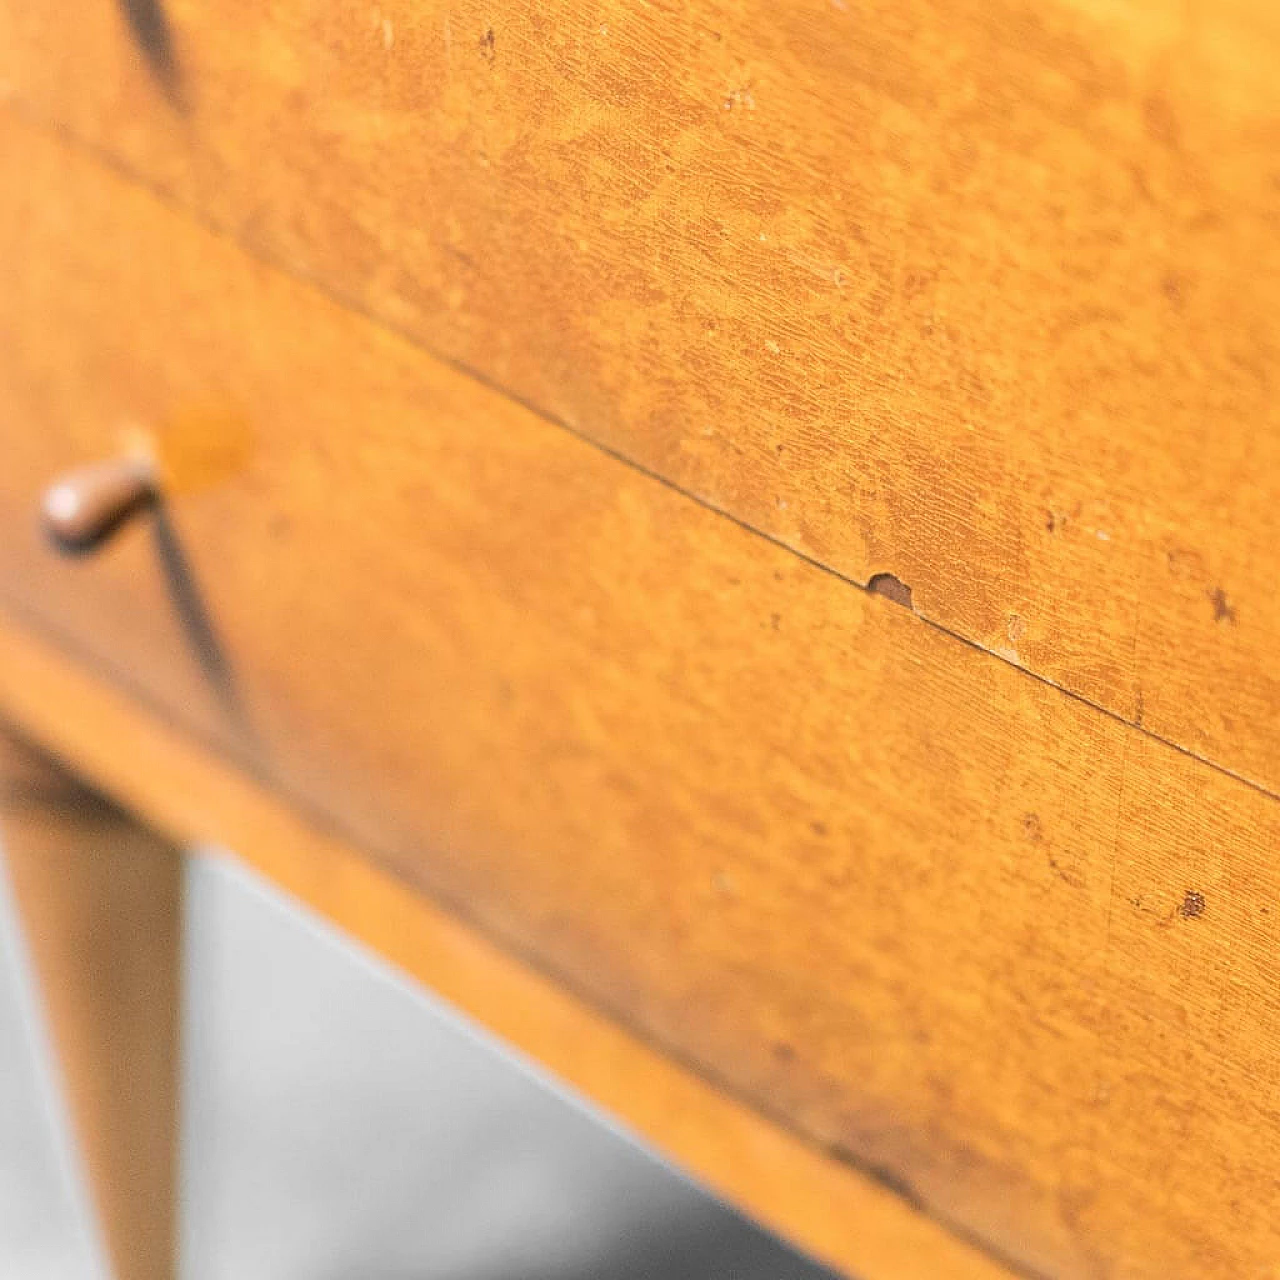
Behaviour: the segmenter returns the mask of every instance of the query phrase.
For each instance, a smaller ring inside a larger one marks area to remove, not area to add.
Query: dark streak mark
[[[202,671],[232,722],[248,744],[253,745],[253,739],[230,665],[163,499],[157,498],[154,505],[153,536],[157,552],[177,615],[192,644]]]
[[[184,109],[180,70],[177,59],[170,25],[161,0],[118,0],[139,49],[145,57],[153,75],[164,91],[171,105],[180,110]]]
[[[1199,891],[1187,889],[1184,898],[1177,910],[1179,915],[1185,919],[1192,919],[1202,916],[1205,912],[1207,904],[1205,896]]]
[[[1139,165],[1131,162],[1128,167],[1133,184],[1136,190],[1145,203],[1152,205],[1157,203],[1147,178],[1145,170]]]
[[[472,270],[476,269],[476,261],[472,256],[463,250],[455,246],[446,243],[441,246],[445,252],[468,268]]]
[[[480,50],[482,58],[491,63],[495,60],[495,34],[493,28],[488,28],[480,40]]]
[[[867,588],[871,593],[880,595],[903,607],[913,610],[912,595],[911,588],[891,573],[879,573],[872,576],[868,582]]]
[[[1054,872],[1062,882],[1075,889],[1082,889],[1086,886],[1084,879],[1079,875],[1064,869],[1058,861],[1051,854],[1046,857],[1050,870]]]
[[[1236,619],[1236,612],[1222,587],[1216,587],[1208,594],[1213,605],[1215,621],[1221,623],[1234,624]]]
[[[919,1212],[925,1212],[925,1202],[915,1188],[903,1175],[883,1165],[864,1166],[866,1174],[874,1181],[895,1196]],[[837,1157],[842,1153],[837,1147]]]
[[[1181,131],[1178,119],[1169,103],[1164,97],[1157,95],[1149,95],[1143,103],[1143,112],[1146,131],[1150,138],[1175,152],[1182,148]]]
[[[1055,857],[1051,850],[1046,850],[1046,859],[1049,869],[1063,882],[1075,889],[1084,889],[1085,880],[1078,874],[1064,868]],[[1022,819],[1023,836],[1031,843],[1039,845],[1045,843],[1043,825],[1038,814],[1034,812],[1027,812]]]

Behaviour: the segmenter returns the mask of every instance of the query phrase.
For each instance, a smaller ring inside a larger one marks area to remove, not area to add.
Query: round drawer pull
[[[91,550],[107,538],[132,515],[150,505],[156,495],[154,466],[149,460],[139,457],[125,457],[87,465],[63,475],[46,490],[42,504],[43,524],[50,539],[61,551],[76,552]]]

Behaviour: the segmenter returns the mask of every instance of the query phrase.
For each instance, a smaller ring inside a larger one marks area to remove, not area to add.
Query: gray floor
[[[181,1280],[638,1280],[642,1277],[706,1277],[710,1280],[817,1280],[826,1274],[697,1189],[591,1110],[571,1098],[434,998],[263,885],[231,858],[210,853],[190,860],[186,930],[182,1171]],[[48,1086],[48,1063],[26,988],[20,948],[7,900],[0,903],[0,1168],[0,1275],[55,1280],[103,1280],[61,1123]]]

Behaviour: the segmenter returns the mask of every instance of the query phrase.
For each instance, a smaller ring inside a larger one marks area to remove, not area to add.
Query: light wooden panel
[[[1189,5],[1182,0],[763,0],[336,1],[170,0],[170,70],[159,80],[108,0],[81,6],[72,24],[55,6],[0,4],[0,75],[25,112],[63,125],[232,233],[396,324],[562,421],[860,582],[887,570],[908,584],[921,614],[1181,745],[1280,791],[1280,603],[1273,581],[1280,520],[1272,492],[1280,467],[1280,235],[1280,9],[1270,0]]]
[[[1280,1252],[1272,1201],[1280,1051],[1277,1041],[1278,802],[932,628],[892,601],[860,591],[578,441],[238,250],[46,136],[1,118],[3,149],[25,181],[0,190],[0,410],[9,476],[0,496],[0,588],[11,607],[153,694],[176,720],[211,731],[278,793],[311,807],[391,869],[670,1051],[823,1145],[904,1180],[927,1207],[1029,1267],[1064,1276],[1264,1275]],[[59,565],[38,542],[29,513],[41,478],[146,428],[168,467],[172,521],[235,677],[236,704],[219,707],[175,625],[153,545],[138,527],[96,560]],[[122,738],[115,778],[135,768]]]
[[[0,701],[8,714],[178,842],[216,842],[239,850],[258,870],[417,978],[623,1121],[707,1186],[782,1234],[861,1280],[1011,1280],[1015,1274],[908,1203],[897,1191],[804,1142],[623,1029],[521,960],[498,949],[473,928],[372,866],[364,855],[147,709],[60,655],[56,646],[5,619],[0,620]]]
[[[0,843],[14,884],[27,944],[33,957],[76,1135],[116,1280],[168,1280],[175,1275],[177,1108],[181,890],[181,861],[177,851],[78,784],[7,732],[0,732]]]

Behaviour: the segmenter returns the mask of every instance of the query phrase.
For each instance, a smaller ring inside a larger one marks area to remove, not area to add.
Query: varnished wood
[[[316,812],[372,857],[670,1051],[825,1147],[901,1179],[931,1211],[1033,1270],[1078,1277],[1265,1275],[1280,1251],[1272,1199],[1280,1071],[1277,971],[1280,803],[930,626],[901,603],[859,590],[597,451],[236,249],[82,155],[0,116],[3,147],[26,181],[0,189],[0,329],[22,340],[0,343],[0,421],[42,425],[4,440],[9,473],[0,497],[0,590],[11,607],[251,766],[274,793]],[[93,562],[55,567],[26,520],[26,492],[75,458],[100,456],[121,422],[151,431],[194,585],[205,594],[245,715],[235,720],[208,687],[169,609],[170,571],[140,530],[127,530]],[[35,719],[23,680],[0,664],[0,701]],[[127,751],[109,775],[125,795],[149,785]]]
[[[146,708],[57,654],[52,645],[7,619],[0,619],[0,696],[5,712],[64,754],[69,763],[109,788],[130,808],[180,843],[213,842],[237,849],[273,883],[321,912],[608,1111],[715,1192],[793,1241],[862,1280],[1013,1280],[1014,1273],[950,1232],[890,1188],[796,1137],[642,1040],[459,919],[371,865],[366,854],[300,814],[263,783],[256,782]],[[128,754],[112,748],[128,741]]]
[[[28,948],[34,959],[66,1098],[116,1280],[167,1280],[175,1274],[177,1064],[181,867],[178,853],[4,731],[0,732],[0,846],[15,888]]]
[[[1280,601],[1273,584],[1280,518],[1268,478],[1280,473],[1280,235],[1280,81],[1280,7],[1270,0],[699,0],[691,5],[632,0],[378,0],[299,7],[290,0],[168,0],[185,107],[178,111],[112,3],[85,4],[70,25],[55,5],[0,4],[0,76],[21,108],[102,150],[233,235],[396,324],[560,420],[859,582],[886,571],[910,587],[918,613],[1224,766],[1280,791]]]

